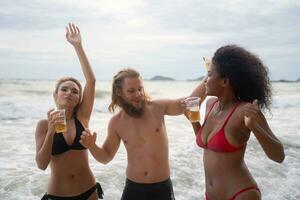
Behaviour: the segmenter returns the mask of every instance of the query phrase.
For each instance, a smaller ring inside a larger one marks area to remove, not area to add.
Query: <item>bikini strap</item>
[[[217,99],[216,101],[214,101],[212,106],[210,108],[205,117],[203,124],[203,126],[206,121],[210,113],[215,105],[218,101]]]
[[[237,102],[233,109],[231,111],[228,115],[222,127],[224,128],[227,123],[234,112],[238,106],[239,104],[239,102]]]
[[[259,192],[260,193],[261,193],[259,188],[255,186],[250,186],[252,187],[248,187],[241,190],[232,196],[229,200],[233,200],[242,193],[250,190],[255,190]]]
[[[99,199],[104,199],[104,193],[100,184],[100,183],[97,182],[96,185],[96,187]]]
[[[45,193],[41,200],[48,200],[48,196],[47,193]]]

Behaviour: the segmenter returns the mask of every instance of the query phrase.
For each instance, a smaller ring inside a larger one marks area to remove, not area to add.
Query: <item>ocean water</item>
[[[44,193],[51,169],[44,171],[38,169],[35,162],[35,141],[34,137],[35,127],[38,120],[45,117],[48,109],[54,106],[52,96],[55,81],[43,80],[0,80],[0,200],[39,200]],[[262,192],[264,200],[300,200],[300,136],[299,132],[300,128],[299,118],[300,112],[300,83],[273,83],[274,93],[271,113],[266,113],[272,130],[284,145],[286,156],[285,160],[282,164],[278,164],[268,159],[255,138],[251,135],[247,148],[245,158],[247,165],[258,184]],[[202,150],[196,146],[195,139],[191,126],[183,116],[170,117],[166,116],[166,124],[168,132],[170,151],[170,167],[176,200],[195,200],[204,199],[205,192],[202,159]],[[106,165],[100,164],[90,155],[90,165],[97,179],[101,184],[104,190],[106,200],[118,200],[121,196],[125,181],[126,155],[125,149],[122,144],[113,161]],[[109,103],[111,83],[107,81],[97,81],[97,87],[96,98],[90,128],[98,133],[97,144],[102,143],[105,137],[108,121],[112,115],[106,110]],[[181,81],[171,82],[151,82],[145,81],[145,88],[152,99],[163,98],[175,98],[189,95],[198,83]],[[203,116],[204,108],[200,108]]]

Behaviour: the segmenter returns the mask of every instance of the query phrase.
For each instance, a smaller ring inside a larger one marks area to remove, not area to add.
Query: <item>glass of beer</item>
[[[65,109],[57,109],[54,111],[57,111],[57,114],[59,117],[63,117],[64,121],[64,122],[60,124],[56,124],[55,127],[55,131],[58,133],[63,133],[67,131],[66,120],[66,118]]]
[[[186,107],[188,111],[188,117],[191,123],[192,122],[199,122],[200,120],[200,98],[198,97],[189,97],[185,99],[186,103]]]
[[[207,72],[210,68],[211,66],[211,59],[206,57],[203,57],[204,65],[204,66]]]

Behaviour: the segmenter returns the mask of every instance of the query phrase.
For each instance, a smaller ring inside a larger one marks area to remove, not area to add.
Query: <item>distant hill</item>
[[[158,75],[155,76],[150,79],[146,79],[144,80],[155,81],[176,81],[176,79],[169,77]],[[300,82],[300,78],[296,79],[298,80],[289,80],[283,79],[275,80],[271,80],[271,82],[276,82],[291,83]],[[185,81],[202,81],[205,77],[206,76],[202,76],[194,79],[188,79]]]
[[[273,80],[270,82],[277,82],[290,83],[300,82],[300,78],[296,79],[298,80],[289,80],[283,79],[277,80]]]
[[[175,81],[175,79],[169,77],[161,76],[157,75],[157,76],[152,77],[154,78],[148,79],[151,81]]]

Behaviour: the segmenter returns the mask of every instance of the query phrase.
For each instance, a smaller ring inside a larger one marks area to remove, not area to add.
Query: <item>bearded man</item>
[[[180,104],[183,99],[173,99],[149,100],[144,90],[142,79],[137,71],[130,69],[123,69],[114,76],[112,86],[112,101],[108,108],[112,113],[119,109],[110,120],[108,127],[108,134],[101,148],[95,144],[96,138],[96,133],[91,134],[90,130],[86,130],[82,135],[81,142],[91,153],[97,161],[105,164],[112,160],[119,147],[122,140],[127,152],[127,158],[126,181],[121,200],[142,200],[146,199],[165,200],[175,200],[170,175],[168,152],[168,140],[164,117],[166,115],[179,115],[184,113]]]

